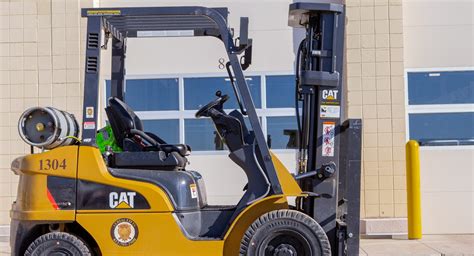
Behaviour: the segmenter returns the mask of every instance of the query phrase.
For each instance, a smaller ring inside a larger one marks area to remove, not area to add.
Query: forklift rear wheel
[[[330,243],[324,231],[318,223],[311,217],[299,211],[285,209],[283,210],[272,211],[265,214],[260,217],[252,223],[245,233],[240,246],[240,256],[328,256],[331,254]]]
[[[91,256],[91,251],[87,246],[81,239],[74,235],[62,232],[52,232],[43,235],[39,237],[32,243],[29,246],[25,253],[25,256],[38,256],[42,255],[63,256],[74,256],[78,255],[83,256]]]

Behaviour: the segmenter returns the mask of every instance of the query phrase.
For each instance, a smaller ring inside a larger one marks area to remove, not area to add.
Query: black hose
[[[296,61],[295,74],[295,84],[296,82],[295,89],[295,109],[297,122],[298,136],[298,148],[301,154],[302,146],[302,135],[301,120],[299,112],[299,93],[300,77],[300,73],[301,53],[303,49],[306,39],[303,39],[300,43],[297,52]]]

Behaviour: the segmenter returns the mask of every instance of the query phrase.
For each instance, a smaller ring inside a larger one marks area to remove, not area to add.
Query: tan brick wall
[[[0,225],[9,223],[9,210],[16,193],[18,178],[9,169],[10,163],[14,158],[29,152],[29,147],[20,138],[17,131],[17,121],[20,115],[26,108],[34,106],[52,106],[74,113],[79,121],[81,117],[82,95],[82,75],[81,71],[83,64],[81,60],[82,44],[80,12],[80,1],[76,0],[0,0]],[[92,1],[84,1],[85,4]]]
[[[405,140],[405,121],[403,49],[402,0],[346,0],[347,10],[346,46],[347,50],[346,63],[347,61],[348,107],[347,112],[349,117],[363,119],[363,154],[362,205],[362,217],[368,218],[387,217],[404,217],[406,213],[404,146]]]

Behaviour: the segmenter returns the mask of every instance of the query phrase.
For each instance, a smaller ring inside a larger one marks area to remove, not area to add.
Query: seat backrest
[[[143,131],[143,125],[140,119],[128,105],[119,99],[114,97],[110,97],[108,101],[108,106],[105,110],[111,127],[116,138],[117,142],[119,146],[123,147],[124,139],[130,136],[130,130],[134,129]]]

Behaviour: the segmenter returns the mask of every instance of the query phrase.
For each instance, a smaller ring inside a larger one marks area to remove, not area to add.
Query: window
[[[272,149],[289,149],[293,148],[293,149],[297,147],[297,131],[296,116],[290,116],[286,117],[267,117],[267,138]]]
[[[408,108],[409,139],[419,140],[421,146],[426,145],[434,146],[441,145],[470,145],[474,144],[474,71],[465,70],[463,71],[450,71],[408,72],[407,76],[408,96]]]
[[[174,110],[179,110],[179,93],[178,78],[172,78],[170,79],[130,79],[126,81],[124,97],[125,100],[130,107],[136,111],[151,111]],[[108,99],[111,95],[110,81],[106,81],[106,99]]]
[[[295,76],[291,75],[281,75],[277,76],[266,76],[266,90],[267,104],[267,108],[294,108],[295,104]]]
[[[409,87],[408,93],[409,93],[409,105],[436,104],[459,104],[474,103],[474,71],[453,71],[451,72],[429,72],[409,73],[408,79]]]
[[[420,141],[422,143],[428,143],[433,144],[433,141],[437,141],[442,144],[448,144],[452,143],[457,144],[464,144],[474,139],[474,112],[468,113],[440,113],[418,114],[409,114],[410,132],[410,138]]]
[[[165,141],[170,144],[180,144],[179,135],[179,119],[162,119],[160,120],[142,120],[144,126],[144,130],[155,134]]]
[[[156,134],[168,143],[184,143],[190,145],[194,151],[223,151],[227,150],[217,133],[211,119],[207,118],[195,119],[194,114],[198,109],[215,98],[215,93],[218,89],[224,94],[228,94],[230,98],[225,105],[226,110],[239,109],[229,78],[217,77],[189,77],[167,78],[153,78],[147,79],[131,77],[127,79],[124,97],[126,101],[143,121],[145,130]],[[294,75],[275,75],[267,76],[253,75],[246,78],[264,135],[270,138],[271,149],[292,149],[296,147],[296,119],[294,115]],[[107,81],[105,95],[110,97],[110,81]],[[248,117],[243,117],[248,130],[252,130]]]
[[[203,151],[224,150],[223,144],[221,140],[214,127],[213,121],[209,118],[202,119],[185,119],[185,138],[186,144],[191,146],[192,150],[197,151]]]
[[[184,78],[184,102],[186,110],[196,110],[214,99],[216,91],[221,91],[223,95],[226,94],[230,96],[230,98],[226,103],[225,107],[228,109],[234,109],[239,107],[231,84],[229,78],[219,77],[201,77],[197,78]],[[256,76],[246,77],[247,84],[251,93],[256,108],[261,108],[261,92],[260,77]]]
[[[178,80],[177,78],[170,79],[138,79],[126,80],[125,101],[136,111],[146,111],[169,110],[179,110],[179,103]]]

